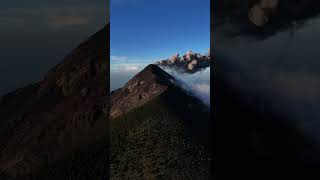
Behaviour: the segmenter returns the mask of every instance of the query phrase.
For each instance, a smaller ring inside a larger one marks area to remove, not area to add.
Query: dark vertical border
[[[210,105],[211,103],[210,114],[211,120],[209,126],[210,124],[210,134],[209,132],[210,140],[210,154],[211,152],[210,159],[210,166],[209,175],[210,175],[209,179],[216,179],[216,150],[215,146],[216,142],[216,129],[217,129],[215,125],[216,123],[216,115],[214,114],[214,110],[216,106],[215,101],[214,88],[215,90],[215,68],[216,70],[214,55],[214,0],[210,0],[210,56],[211,60],[210,77]]]

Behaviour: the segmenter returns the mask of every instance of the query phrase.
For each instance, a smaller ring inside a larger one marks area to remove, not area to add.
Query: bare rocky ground
[[[168,88],[172,83],[173,77],[166,73],[155,65],[150,65],[130,80],[121,88],[113,92],[111,96],[111,103],[112,105],[110,111],[110,115],[112,119],[119,116],[130,111],[135,108],[149,101],[153,98],[160,94]]]

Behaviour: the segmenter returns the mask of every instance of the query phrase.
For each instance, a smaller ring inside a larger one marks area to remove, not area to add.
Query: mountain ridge
[[[174,85],[174,78],[156,65],[150,64],[137,74],[131,79],[121,88],[117,90],[112,93],[111,98],[111,106],[110,113],[112,119],[142,105],[149,101],[153,98],[167,90],[169,87]]]
[[[208,149],[209,143],[209,123],[210,119],[209,110],[207,106],[203,104],[201,100],[189,94],[175,83],[175,79],[159,67],[155,65],[149,65],[129,81],[123,88],[116,91],[111,95],[111,113],[117,110],[118,107],[127,110],[112,117],[111,123],[111,158],[110,162],[111,170],[110,174],[112,179],[122,179],[120,180],[131,179],[209,179],[210,176],[209,171],[210,162]],[[153,86],[159,79],[161,79],[162,86],[156,85],[158,93],[150,93],[143,103],[137,103],[133,100],[139,99],[139,93],[148,92]],[[158,71],[155,76],[151,70]],[[162,78],[155,78],[151,75],[158,77],[159,73]],[[133,86],[134,85],[130,91],[126,88]],[[149,82],[149,86],[143,86]],[[145,82],[141,84],[141,80]]]
[[[0,130],[1,134],[0,145],[0,174],[8,179],[35,177],[42,178],[63,179],[67,177],[76,176],[80,174],[84,177],[102,167],[105,167],[105,171],[97,173],[91,177],[105,177],[108,172],[107,164],[101,162],[108,157],[107,153],[108,129],[107,122],[109,89],[107,68],[109,70],[109,63],[107,59],[109,44],[106,42],[109,37],[110,26],[109,24],[82,43],[70,53],[57,65],[48,72],[42,81],[30,85],[3,96],[0,102]],[[78,168],[72,168],[73,164],[66,165],[69,161],[62,163],[63,169],[57,168],[54,164],[70,157],[83,149],[94,147],[96,142],[104,142],[100,150],[85,151],[86,155],[78,158],[87,158],[91,154],[99,151],[101,156],[100,161],[97,161],[97,165],[92,164],[90,168],[81,170],[82,165]],[[49,176],[43,172],[51,173],[56,172]],[[101,149],[105,151],[103,155]]]

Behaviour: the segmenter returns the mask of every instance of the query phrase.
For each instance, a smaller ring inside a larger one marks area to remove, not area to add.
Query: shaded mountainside
[[[113,111],[116,111],[114,104],[118,108],[122,101],[126,103],[125,107],[133,107],[128,111],[114,117],[111,121],[111,179],[209,179],[209,168],[210,164],[208,148],[209,120],[209,110],[207,106],[203,105],[201,101],[194,97],[189,95],[179,87],[174,84],[175,79],[156,65],[150,65],[132,79],[121,89],[111,94],[111,104]],[[147,101],[138,102],[139,96],[136,92],[145,93]],[[141,80],[150,83],[148,86],[138,85]],[[125,90],[133,84],[137,84],[133,91]],[[128,100],[129,96],[133,101]]]
[[[108,97],[109,92],[108,75],[109,63],[107,59],[109,46],[108,42],[109,34],[109,25],[107,25],[67,55],[62,62],[48,72],[48,73],[42,81],[17,90],[2,97],[0,103],[0,177],[11,179],[15,178],[46,179],[87,179],[98,178],[102,179],[108,176],[107,154],[108,134],[107,120],[108,116]]]

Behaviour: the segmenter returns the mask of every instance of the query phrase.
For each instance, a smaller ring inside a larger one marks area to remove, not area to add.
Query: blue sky
[[[110,17],[111,27],[111,64],[126,63],[152,63],[157,60],[166,58],[176,53],[184,53],[188,50],[192,50],[196,52],[206,53],[210,46],[210,0],[163,0],[159,1],[153,0],[111,0],[111,13]]]

